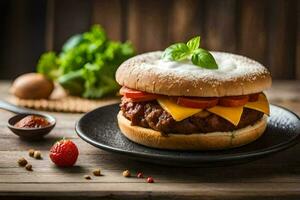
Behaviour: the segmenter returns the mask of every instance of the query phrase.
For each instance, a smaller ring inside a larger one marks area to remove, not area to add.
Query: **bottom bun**
[[[185,150],[216,150],[227,149],[241,146],[249,143],[254,141],[262,135],[266,128],[267,124],[267,118],[265,115],[258,121],[254,124],[238,130],[227,132],[198,133],[190,134],[163,134],[160,132],[152,129],[135,126],[131,126],[131,122],[123,116],[122,111],[120,111],[117,117],[119,126],[122,132],[126,137],[134,142],[150,147],[162,149]]]

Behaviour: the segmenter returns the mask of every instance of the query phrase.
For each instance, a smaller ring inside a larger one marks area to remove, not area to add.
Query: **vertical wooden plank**
[[[297,34],[296,39],[297,37],[296,46],[296,56],[295,61],[296,73],[296,77],[299,81],[300,79],[300,1],[297,1],[297,8],[296,12],[297,12],[296,16],[297,22]]]
[[[53,0],[47,0],[46,18],[46,29],[45,36],[46,50],[49,51],[53,50],[54,42],[54,27],[55,7],[55,1]]]
[[[54,36],[54,48],[56,51],[60,51],[62,46],[67,39],[74,34],[83,32],[88,30],[90,25],[91,19],[91,0],[75,0],[71,1],[67,0],[55,0],[55,17]]]
[[[132,41],[136,48],[138,52],[143,52],[162,49],[166,47],[168,43],[167,41],[168,29],[168,21],[169,9],[170,1],[157,1],[145,0],[141,1],[137,0],[129,0],[128,17],[129,22],[128,29],[128,38]]]
[[[3,79],[7,79],[9,75],[8,74],[8,67],[10,51],[9,46],[11,46],[10,42],[10,38],[7,36],[11,35],[9,28],[11,23],[11,19],[9,22],[9,18],[10,19],[12,14],[11,10],[12,6],[11,7],[12,1],[6,0],[2,0],[4,1],[0,1],[0,22],[1,26],[0,37],[0,43],[2,44],[0,50],[0,78]]]
[[[269,38],[268,61],[271,71],[273,78],[280,79],[293,79],[295,76],[295,65],[296,31],[296,2],[292,0],[275,0],[277,1],[272,1],[270,13],[269,32]]]
[[[266,64],[267,37],[267,20],[266,9],[267,5],[265,0],[245,0],[240,2],[240,7],[239,11],[240,19],[239,26],[238,49],[239,53],[249,57],[255,59],[264,64]]]
[[[5,79],[12,79],[23,73],[34,71],[38,59],[40,55],[45,49],[45,43],[44,39],[45,31],[45,18],[46,2],[45,0],[35,1],[31,0],[27,1],[9,0],[11,1],[1,2],[1,6],[6,6],[1,8],[0,11],[1,20],[0,18],[1,30],[1,44],[0,55],[1,53],[0,62],[0,78]]]
[[[121,40],[122,38],[122,26],[121,22],[123,15],[124,10],[122,10],[121,1],[122,0],[93,0],[92,11],[92,23],[95,24],[99,24],[103,26],[103,27],[106,31],[109,37],[110,38],[114,40]]]
[[[180,41],[186,41],[191,38],[197,35],[204,36],[203,26],[204,24],[204,6],[203,1],[195,0],[175,0],[170,8],[169,28],[168,37],[169,43],[172,43]]]
[[[206,13],[205,20],[206,18],[205,25],[205,37],[204,39],[207,45],[207,48],[213,50],[223,51],[236,52],[236,39],[237,35],[236,28],[236,0],[221,0],[223,1],[215,0],[210,0],[206,2],[205,14]]]

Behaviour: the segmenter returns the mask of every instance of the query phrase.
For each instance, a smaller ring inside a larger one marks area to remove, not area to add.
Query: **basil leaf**
[[[196,36],[198,37],[195,37],[191,39],[187,42],[187,45],[190,50],[193,51],[199,48],[200,44],[200,36]]]
[[[193,64],[194,64],[201,67],[209,69],[218,69],[218,66],[212,54],[207,51],[203,49],[197,49],[196,53],[195,51],[191,58]]]
[[[180,61],[186,59],[191,59],[191,60],[193,64],[204,68],[211,69],[218,69],[218,66],[213,56],[208,51],[201,48],[200,49],[200,44],[201,40],[200,36],[198,36],[191,39],[186,43],[188,44],[182,43],[177,43],[172,45],[166,49],[162,55],[162,59],[167,60]]]
[[[174,60],[179,61],[185,59],[190,55],[190,51],[187,45],[183,43],[176,43],[167,48],[164,52],[162,56],[163,59],[168,60]]]

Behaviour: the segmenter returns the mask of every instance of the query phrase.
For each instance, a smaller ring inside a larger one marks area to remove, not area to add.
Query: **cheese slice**
[[[167,98],[158,98],[157,100],[161,107],[171,115],[176,121],[180,121],[189,117],[193,115],[202,111],[202,109],[192,108],[184,107],[179,105],[174,102],[173,102]]]
[[[243,106],[233,107],[226,107],[220,106],[217,106],[207,109],[208,111],[217,115],[227,120],[236,126],[237,126],[240,120],[241,116],[243,112]]]
[[[268,115],[269,115],[270,111],[269,107],[269,103],[265,95],[263,93],[259,95],[258,101],[254,102],[249,102],[243,106],[235,107],[231,107],[217,106],[207,109],[208,111],[217,115],[225,119],[230,122],[236,126],[237,126],[241,118],[243,111],[244,107],[262,112]],[[203,109],[190,108],[188,107],[181,106],[172,101],[167,98],[159,98],[157,100],[161,107],[171,115],[176,121],[180,121],[185,119],[189,117],[202,111]]]
[[[268,115],[269,115],[269,103],[265,95],[262,93],[261,95],[260,93],[258,100],[254,102],[247,102],[244,106],[236,107],[230,107],[216,106],[212,108],[206,109],[209,111],[227,120],[236,126],[237,126],[240,120],[241,116],[243,112],[243,107],[244,107],[262,112]]]
[[[262,92],[260,95],[259,93],[258,101],[252,102],[247,102],[244,106],[244,107],[259,111],[264,113],[268,115],[270,114],[269,102],[268,101],[266,97]]]

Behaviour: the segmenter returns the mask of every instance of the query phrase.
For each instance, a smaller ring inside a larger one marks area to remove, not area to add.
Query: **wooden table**
[[[161,166],[130,160],[98,149],[79,139],[74,130],[75,121],[82,115],[76,114],[52,113],[58,120],[58,124],[51,134],[42,141],[36,142],[30,142],[22,141],[8,130],[6,126],[6,120],[12,115],[7,112],[0,110],[0,199],[40,199],[41,196],[45,199],[122,199],[257,199],[261,198],[274,199],[300,199],[300,144],[287,150],[250,163],[235,166],[208,168],[180,168]],[[79,146],[80,154],[76,167],[61,169],[54,166],[49,159],[48,152],[52,144],[62,137],[70,138]],[[273,84],[273,88],[267,92],[271,102],[289,108],[300,115],[300,81],[278,81]],[[121,177],[124,169],[130,169],[134,175],[137,171],[141,171],[147,176],[153,176],[156,182],[153,184],[145,183],[145,179],[129,178]],[[17,159],[25,156],[33,166],[33,172],[29,172],[17,165]],[[29,147],[42,151],[43,160],[35,160],[27,156]],[[85,180],[83,176],[92,172],[93,168],[101,167],[104,176],[98,177],[92,176],[92,180]],[[7,94],[8,83],[3,81],[0,85],[0,92],[1,98],[5,98]]]

